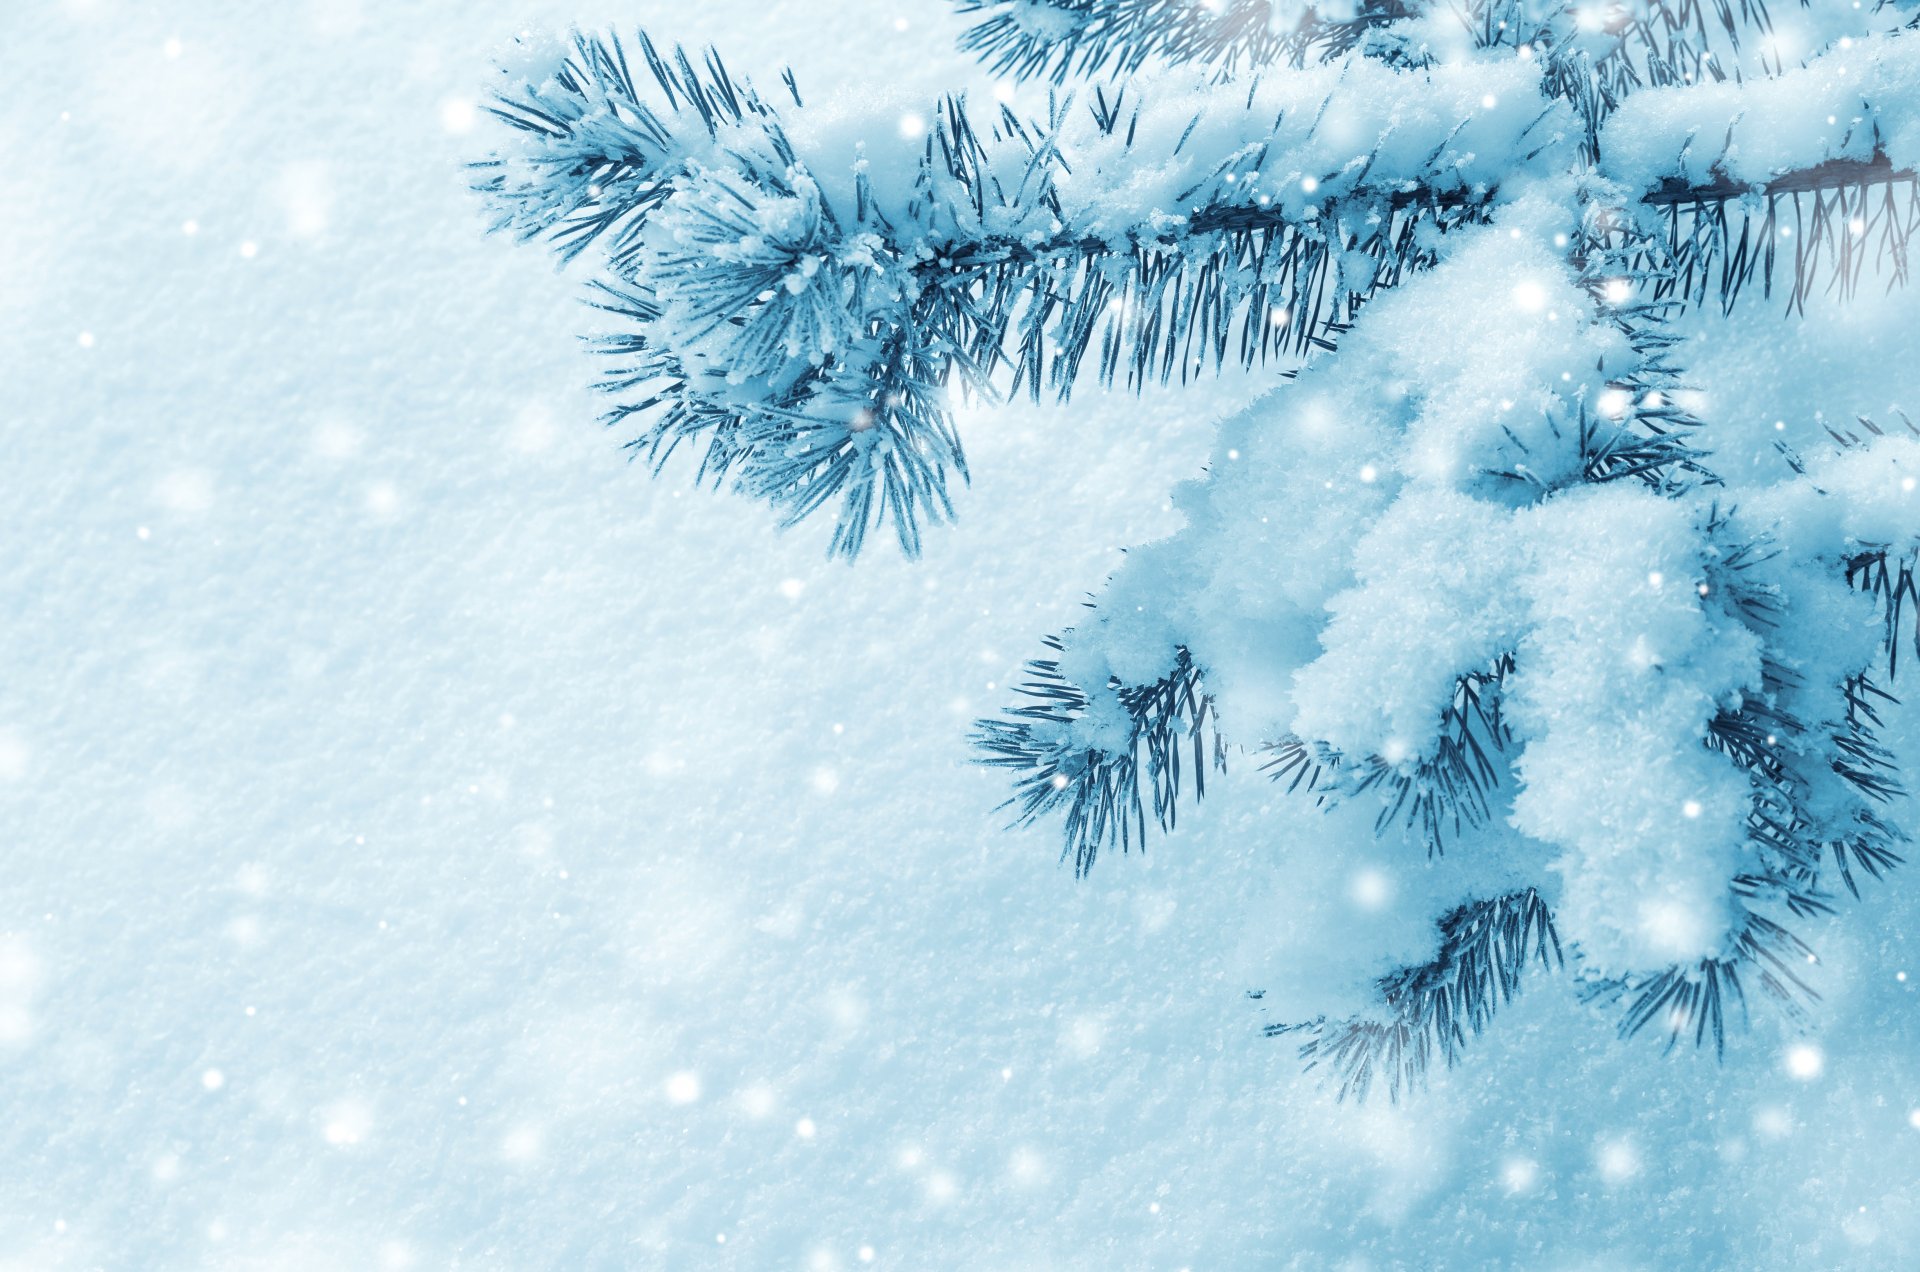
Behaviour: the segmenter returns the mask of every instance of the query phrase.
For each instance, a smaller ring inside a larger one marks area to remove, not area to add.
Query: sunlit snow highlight
[[[1623,1183],[1639,1173],[1641,1166],[1639,1154],[1631,1142],[1624,1140],[1612,1140],[1602,1144],[1596,1155],[1596,1165],[1602,1178],[1610,1184]]]
[[[1790,1075],[1802,1081],[1810,1081],[1820,1076],[1824,1068],[1824,1056],[1820,1049],[1811,1044],[1802,1043],[1790,1047],[1785,1054],[1785,1065]]]

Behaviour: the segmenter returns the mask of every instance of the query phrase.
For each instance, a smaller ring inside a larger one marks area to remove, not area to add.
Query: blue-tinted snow
[[[561,0],[425,5],[14,0],[0,45],[0,615],[0,1082],[0,1266],[27,1268],[629,1268],[1898,1267],[1920,1262],[1920,951],[1906,878],[1809,935],[1825,1004],[1803,1029],[1764,1009],[1725,1060],[1611,1039],[1611,1021],[1543,978],[1455,1072],[1403,1106],[1338,1107],[1260,1027],[1257,990],[1282,962],[1338,959],[1421,863],[1276,795],[1244,761],[1176,835],[1077,884],[1054,863],[1054,830],[1002,831],[999,777],[968,768],[964,729],[1129,546],[1174,528],[1165,492],[1205,461],[1213,422],[1256,386],[971,414],[963,422],[976,484],[922,563],[825,564],[822,526],[779,537],[758,505],[646,480],[594,424],[577,291],[539,253],[484,238],[459,165],[483,146],[471,108],[491,49],[524,23],[617,20],[724,45],[737,70],[933,93],[973,73],[951,50],[958,21],[930,2],[580,6]],[[1856,339],[1808,339],[1787,395],[1804,420],[1824,371],[1908,356],[1882,325]],[[1718,345],[1714,364],[1729,401],[1780,372]]]

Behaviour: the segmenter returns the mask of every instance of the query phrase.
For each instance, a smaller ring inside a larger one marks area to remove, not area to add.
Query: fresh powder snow
[[[1483,474],[1549,485],[1567,476],[1555,429],[1664,411],[1663,388],[1614,397],[1638,356],[1565,260],[1573,177],[1541,178],[1365,309],[1330,357],[1133,391],[1082,384],[1070,403],[953,399],[969,479],[911,561],[879,535],[853,567],[826,558],[832,527],[695,483],[684,456],[655,481],[606,428],[578,333],[618,328],[580,302],[590,269],[492,237],[467,164],[501,144],[486,94],[553,75],[573,23],[704,46],[784,110],[789,65],[804,101],[790,134],[809,166],[738,235],[701,213],[732,198],[721,163],[639,242],[687,341],[742,396],[855,338],[839,286],[880,307],[907,293],[872,244],[787,270],[867,188],[892,225],[917,226],[909,182],[945,91],[1043,113],[1046,87],[1004,84],[957,48],[968,17],[935,3],[414,6],[23,0],[0,47],[0,423],[8,430],[0,731],[0,1071],[6,1078],[0,1269],[1889,1268],[1920,1263],[1920,908],[1903,870],[1797,925],[1819,1001],[1797,1015],[1756,999],[1724,1051],[1615,1035],[1618,1015],[1569,975],[1533,975],[1468,1057],[1397,1100],[1346,1101],[1265,1026],[1362,1011],[1381,973],[1433,955],[1436,917],[1466,899],[1550,879],[1562,930],[1602,969],[1697,958],[1728,943],[1746,789],[1697,739],[1780,656],[1828,688],[1876,656],[1876,612],[1830,568],[1845,545],[1909,540],[1920,508],[1915,293],[1878,279],[1789,315],[1784,291],[1690,323],[1677,364],[1724,489],[1681,503],[1623,483],[1530,503]],[[1009,829],[1004,774],[975,765],[969,724],[1005,706],[1040,633],[1066,632],[1062,671],[1093,698],[1075,743],[1108,746],[1129,727],[1107,685],[1151,682],[1186,643],[1237,742],[1288,734],[1411,764],[1462,680],[1518,644],[1504,709],[1528,745],[1472,851],[1377,834],[1371,804],[1291,797],[1238,748],[1171,832],[1076,879],[1052,822]],[[1271,75],[1191,122],[1206,76],[1172,73],[1127,153],[1076,110],[1060,204],[1074,233],[1119,237],[1175,195],[1302,216],[1415,176],[1480,189],[1522,148],[1573,164],[1576,124],[1544,111],[1529,67],[1446,67],[1418,98],[1378,65]],[[1815,4],[1741,58],[1810,63],[1770,81],[1637,93],[1609,123],[1599,183],[1642,187],[1663,172],[1751,181],[1826,159],[1920,161],[1920,38],[1844,37],[1893,21]],[[1769,537],[1793,550],[1757,566],[1789,619],[1764,640],[1722,599],[1716,547]],[[700,255],[768,272],[749,299],[781,322],[701,325]],[[1275,134],[1299,171],[1213,164]],[[1913,771],[1915,713],[1888,705],[1882,738]],[[1041,38],[1065,28],[1038,0],[1015,15]],[[1332,92],[1353,104],[1325,128],[1304,112]],[[1393,138],[1370,171],[1345,165],[1377,134]],[[977,229],[1050,237],[1062,227],[1010,220]],[[1344,286],[1377,267],[1360,252],[1333,267]],[[1869,101],[1887,126],[1876,140],[1852,126]]]

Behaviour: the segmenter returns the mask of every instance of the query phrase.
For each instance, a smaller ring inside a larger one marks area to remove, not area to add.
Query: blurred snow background
[[[1920,1258],[1920,942],[1908,877],[1831,925],[1809,925],[1825,1007],[1804,1029],[1762,1009],[1725,1060],[1612,1040],[1610,1020],[1542,977],[1459,1070],[1403,1106],[1337,1107],[1246,996],[1279,961],[1326,957],[1327,936],[1383,923],[1404,858],[1334,848],[1340,827],[1278,797],[1245,761],[1176,836],[1078,883],[1056,866],[1054,828],[1004,832],[1001,777],[969,767],[964,731],[1131,545],[1173,528],[1166,491],[1204,462],[1212,422],[1258,383],[975,413],[963,423],[977,484],[917,565],[878,550],[852,571],[823,561],[824,526],[777,537],[761,506],[646,479],[595,424],[578,291],[540,252],[485,238],[460,165],[487,145],[478,103],[492,49],[526,24],[643,23],[661,38],[720,42],[731,65],[767,85],[790,62],[810,97],[988,87],[952,47],[960,22],[933,0],[384,4],[368,0],[10,0],[0,52],[0,843],[0,1268],[630,1268],[1901,1267]],[[1809,334],[1802,367],[1747,366],[1729,341],[1702,360],[1730,400],[1805,421],[1854,370],[1911,357],[1880,317]]]

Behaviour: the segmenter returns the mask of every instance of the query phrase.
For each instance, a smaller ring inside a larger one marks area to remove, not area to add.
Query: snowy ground
[[[852,570],[823,562],[823,526],[777,537],[760,506],[647,481],[594,424],[577,293],[540,252],[485,238],[459,165],[486,144],[472,107],[491,49],[526,22],[641,21],[666,38],[713,39],[762,83],[789,60],[806,86],[935,91],[974,74],[951,50],[958,21],[932,0],[599,6],[556,0],[389,5],[352,0],[13,0],[0,46],[0,482],[0,827],[0,1268],[629,1268],[1898,1267],[1920,1262],[1920,935],[1909,877],[1812,937],[1826,1004],[1805,1030],[1762,1010],[1725,1060],[1611,1040],[1611,1021],[1543,978],[1458,1070],[1403,1106],[1338,1107],[1259,1026],[1262,975],[1348,918],[1289,875],[1355,871],[1322,818],[1279,800],[1246,763],[1152,856],[1109,860],[1084,884],[1054,866],[1054,831],[1003,832],[1000,777],[969,767],[964,728],[1131,545],[1173,528],[1165,492],[1205,459],[1211,421],[1257,385],[980,414],[965,422],[977,488],[917,565],[877,552]],[[1912,319],[1811,337],[1787,370],[1713,352],[1715,385],[1812,430],[1818,387],[1911,358]]]

